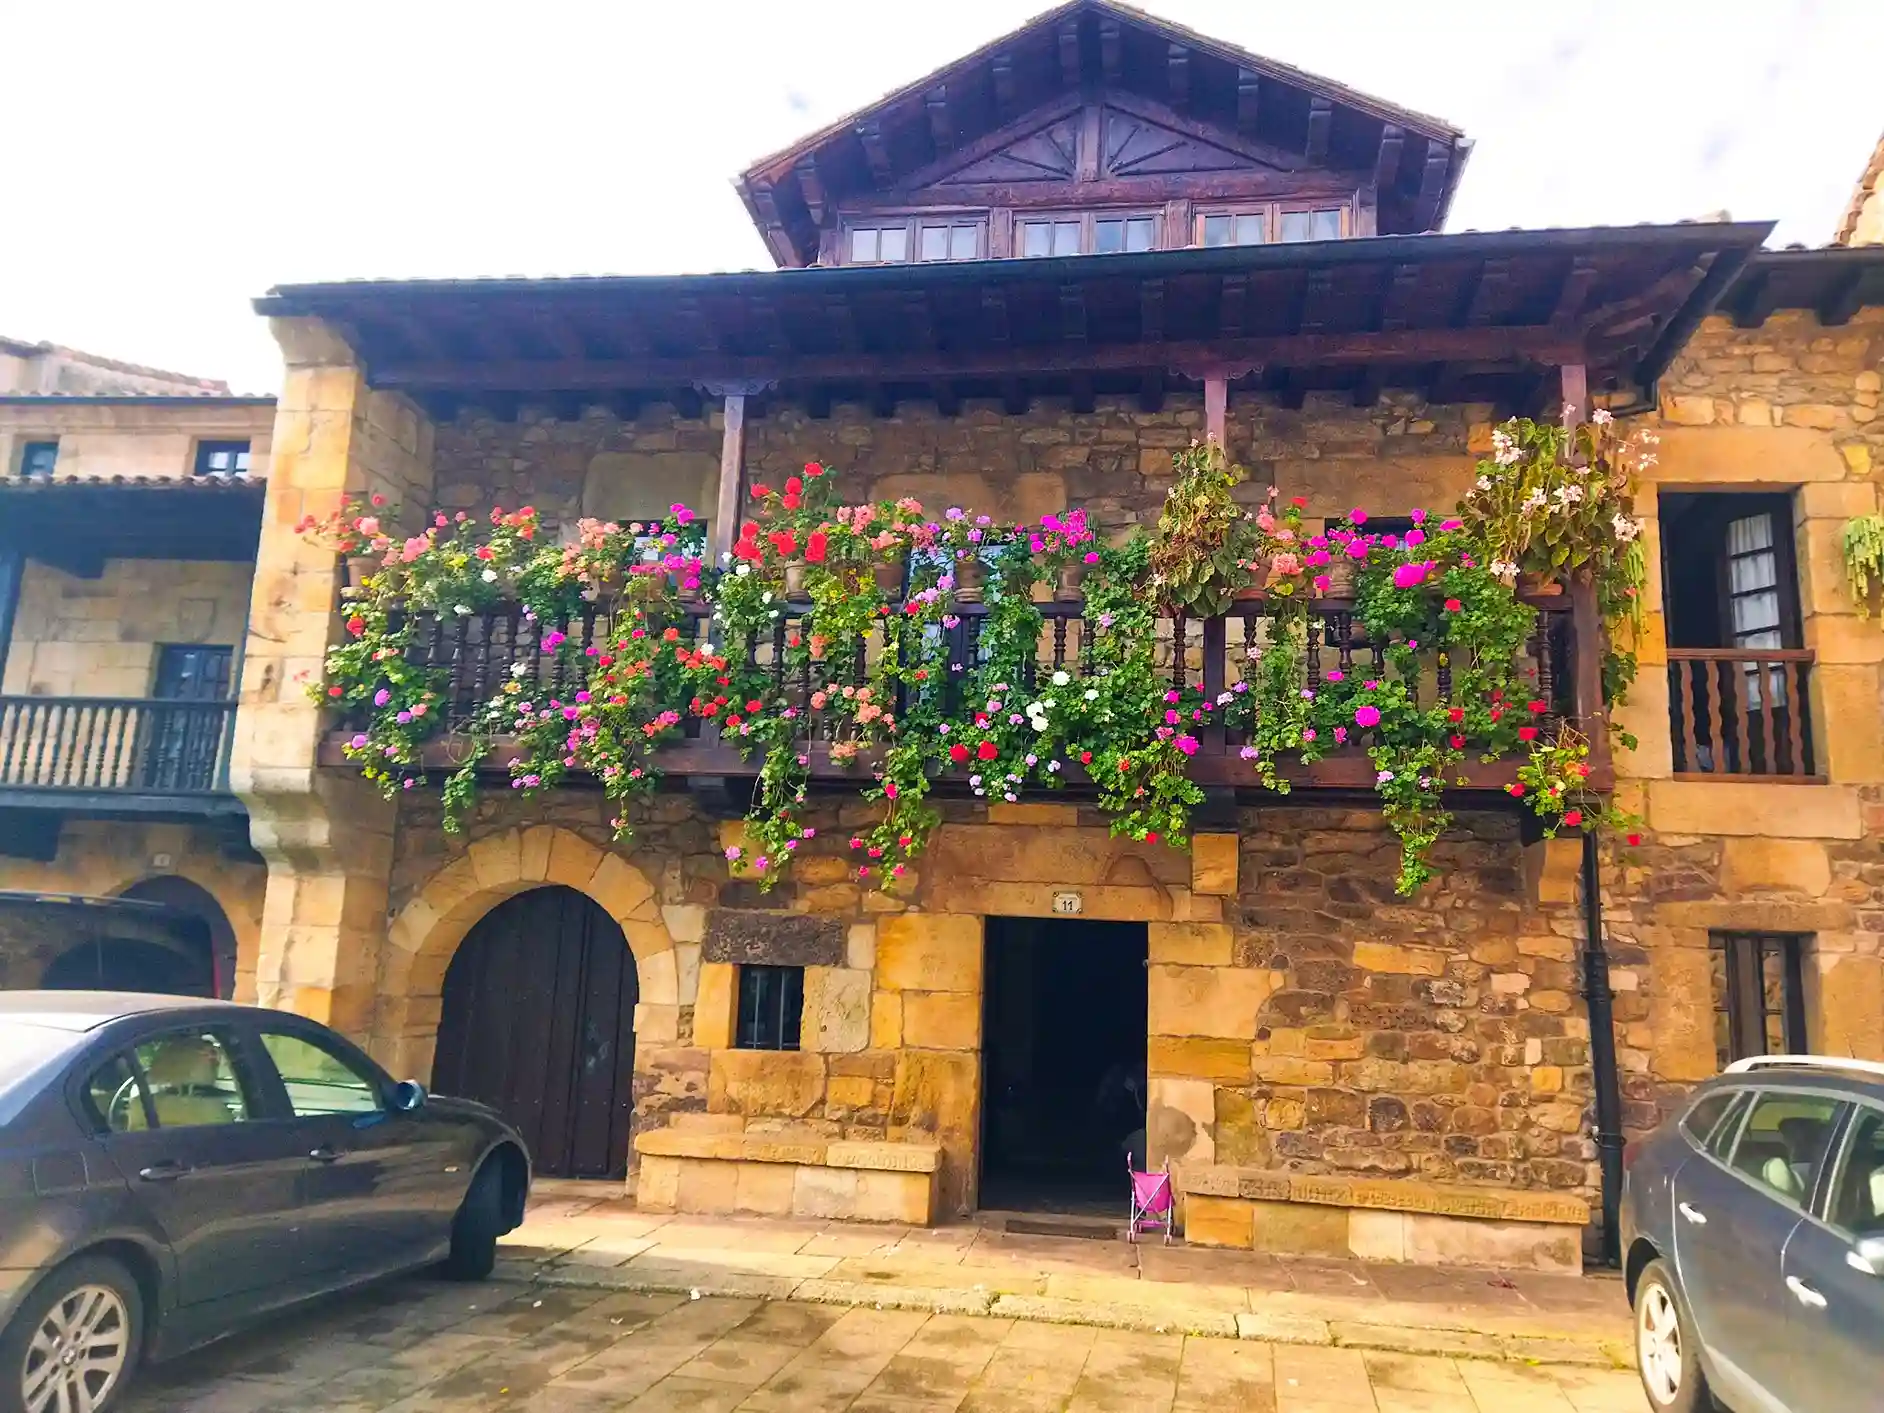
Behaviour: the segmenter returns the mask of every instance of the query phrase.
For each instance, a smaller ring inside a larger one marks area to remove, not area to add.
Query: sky
[[[353,278],[692,272],[771,265],[730,181],[749,162],[1025,22],[1045,0],[823,5],[760,0],[487,3],[420,0],[184,0],[183,4],[37,2],[7,13],[9,139],[0,168],[0,333],[230,381],[237,391],[273,392],[279,378],[275,346],[249,301],[275,284]],[[1884,2],[1856,0],[1359,0],[1305,5],[1264,0],[1140,0],[1155,14],[1460,126],[1476,142],[1447,228],[1619,224],[1730,214],[1780,221],[1773,243],[1825,244],[1884,125]]]

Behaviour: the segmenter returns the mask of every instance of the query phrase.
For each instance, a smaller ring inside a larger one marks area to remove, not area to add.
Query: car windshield
[[[58,1028],[32,1025],[16,1020],[0,1021],[0,1123],[6,1123],[39,1088],[38,1079],[47,1070],[54,1067],[85,1039],[84,1034]]]

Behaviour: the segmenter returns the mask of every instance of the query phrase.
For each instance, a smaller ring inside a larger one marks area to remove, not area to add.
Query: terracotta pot
[[[1081,560],[1072,560],[1060,568],[1054,596],[1057,601],[1076,601],[1082,597],[1082,587],[1087,567]]]
[[[954,572],[955,587],[953,596],[957,602],[963,604],[978,604],[983,601],[987,569],[985,562],[976,554],[957,560]]]
[[[372,555],[350,555],[346,557],[348,583],[354,587],[362,586],[365,582],[366,578],[383,567],[383,562],[380,556]]]
[[[881,559],[874,563],[872,570],[873,577],[880,592],[888,599],[897,600],[903,595],[906,559],[900,555],[893,558]]]
[[[1519,574],[1518,591],[1521,595],[1533,597],[1552,597],[1561,595],[1564,591],[1564,585],[1561,578],[1552,575],[1528,571],[1524,571]]]
[[[795,560],[787,563],[784,567],[784,576],[783,583],[785,598],[794,601],[801,601],[806,597],[808,569],[807,563],[801,560]]]
[[[1343,552],[1337,552],[1331,559],[1325,570],[1330,582],[1327,596],[1337,598],[1351,598],[1354,593],[1357,576],[1356,563]]]

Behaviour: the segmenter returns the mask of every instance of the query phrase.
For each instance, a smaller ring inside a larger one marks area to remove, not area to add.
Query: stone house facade
[[[1760,252],[1762,225],[1437,236],[1467,146],[1456,130],[1099,0],[1079,0],[745,173],[741,194],[787,276],[285,287],[260,301],[285,355],[247,623],[230,777],[266,869],[256,927],[242,934],[237,996],[315,1016],[357,1038],[389,1069],[527,1112],[541,1171],[630,1179],[649,1208],[934,1221],[992,1206],[1081,1198],[1020,1183],[1040,1093],[1071,1051],[1120,1069],[1142,1127],[1132,1157],[1177,1172],[1190,1241],[1295,1253],[1576,1267],[1613,1194],[1621,1141],[1754,1041],[1884,1058],[1883,637],[1849,602],[1837,543],[1845,519],[1877,510],[1884,268],[1868,251]],[[345,565],[292,528],[354,494],[421,512],[535,504],[552,523],[698,504],[727,545],[745,486],[820,461],[843,472],[847,496],[907,495],[1018,519],[1083,505],[1108,535],[1156,518],[1178,449],[1205,435],[1317,517],[1449,508],[1466,491],[1498,418],[1592,397],[1664,438],[1645,506],[1649,585],[1614,788],[1645,821],[1641,845],[1534,839],[1495,788],[1467,792],[1437,855],[1443,877],[1411,899],[1394,895],[1395,844],[1362,789],[1301,787],[1285,800],[1233,785],[1215,794],[1188,851],[1116,838],[1078,793],[1006,804],[945,797],[943,828],[895,895],[859,887],[841,841],[863,818],[853,792],[817,797],[818,844],[771,893],[728,875],[724,851],[742,837],[722,766],[676,769],[618,846],[600,793],[576,785],[535,800],[489,791],[458,835],[425,790],[384,799],[341,760],[335,724],[306,693],[336,632]],[[1712,579],[1739,552],[1773,600],[1738,610]],[[1750,701],[1788,710],[1778,738],[1734,740]],[[1084,1044],[1125,997],[1130,1040],[1100,1054]]]

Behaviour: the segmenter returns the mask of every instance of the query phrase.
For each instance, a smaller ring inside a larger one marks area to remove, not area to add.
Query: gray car
[[[493,1267],[497,1237],[520,1224],[530,1179],[529,1160],[518,1132],[481,1104],[431,1097],[414,1081],[395,1082],[361,1051],[325,1027],[283,1012],[172,996],[50,991],[0,993],[0,1413],[103,1413],[118,1401],[140,1359],[168,1356],[208,1341],[293,1302],[439,1261],[460,1278],[483,1278]]]
[[[1622,1205],[1622,1240],[1643,1385],[1653,1408],[1684,1413],[1721,1406],[1738,1413],[1842,1413],[1884,1408],[1884,1066],[1826,1057],[1775,1056],[1740,1062],[1693,1092],[1683,1112],[1630,1150]]]

